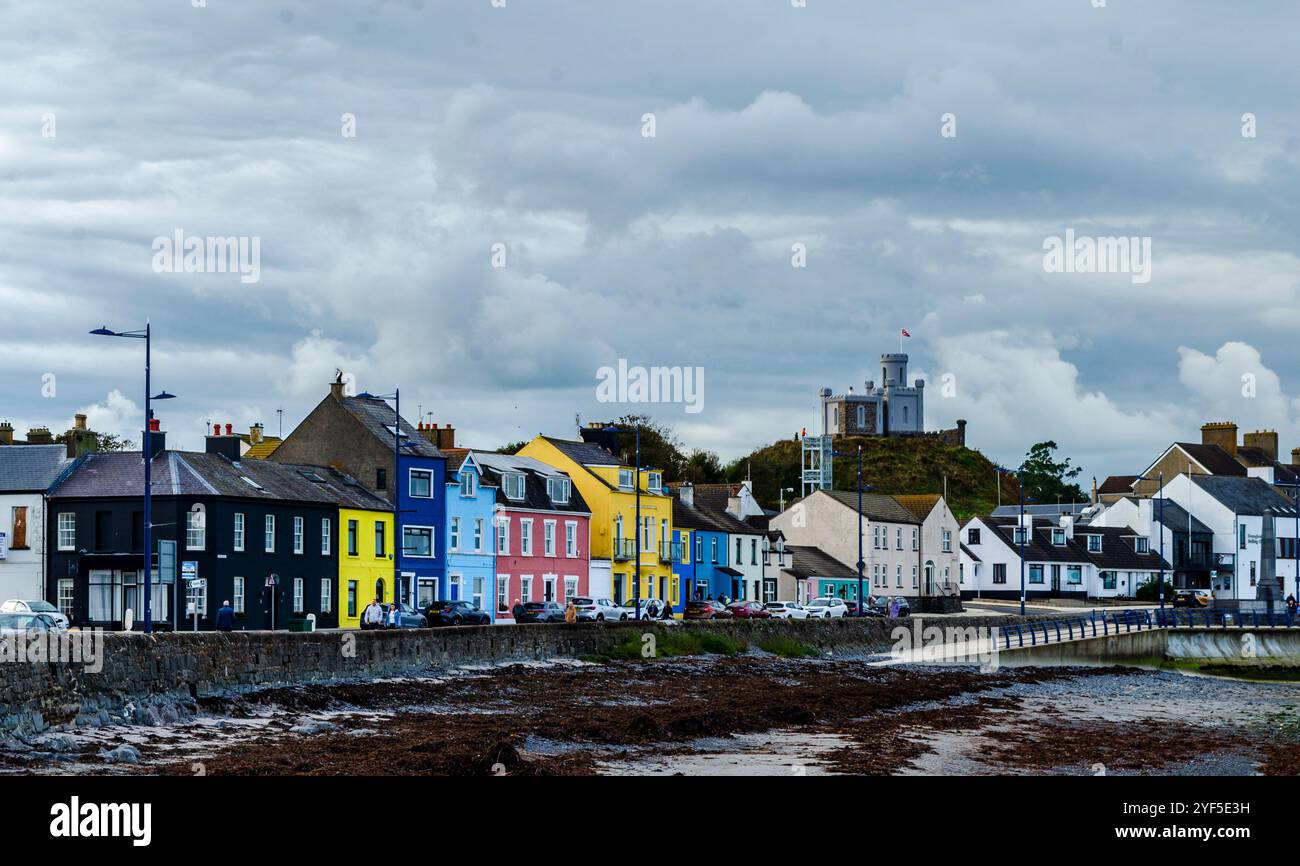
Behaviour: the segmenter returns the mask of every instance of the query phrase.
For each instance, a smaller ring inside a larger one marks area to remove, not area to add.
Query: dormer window
[[[474,497],[476,488],[475,479],[475,474],[471,471],[466,471],[461,473],[460,480],[460,495],[464,497]]]
[[[650,472],[648,475],[647,490],[658,492],[662,490],[662,474],[658,472]]]
[[[511,500],[520,501],[525,498],[525,476],[520,473],[508,473],[503,476],[503,489],[507,498]]]
[[[1025,527],[1014,527],[1013,538],[1013,543],[1017,545],[1028,544],[1028,539]]]
[[[619,485],[620,489],[629,490],[633,489],[633,480],[634,472],[630,469],[619,469]]]
[[[1089,552],[1101,552],[1102,548],[1102,537],[1099,535],[1089,535],[1087,545]]]
[[[1060,528],[1054,528],[1052,531],[1052,544],[1055,546],[1064,546],[1066,543],[1066,534],[1064,529]]]
[[[567,478],[547,478],[547,490],[548,496],[554,504],[568,504],[571,499],[571,481]]]
[[[1140,554],[1145,554],[1149,552],[1149,540],[1145,537],[1137,537],[1134,541],[1135,551]]]

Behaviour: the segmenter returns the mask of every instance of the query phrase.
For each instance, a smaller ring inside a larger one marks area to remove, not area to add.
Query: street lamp
[[[145,375],[145,420],[142,442],[142,455],[144,464],[143,523],[144,573],[144,611],[143,630],[146,634],[152,632],[151,589],[152,585],[152,497],[151,490],[152,438],[152,414],[151,401],[156,400],[174,399],[176,396],[164,391],[155,396],[151,396],[151,325],[147,320],[145,329],[121,332],[113,331],[104,326],[88,332],[92,335],[138,339],[144,339],[146,346]]]
[[[635,524],[634,528],[635,542],[634,615],[637,619],[642,619],[641,602],[641,535],[642,531],[640,498],[641,476],[640,423],[634,424],[635,438],[635,458],[636,464],[634,480],[635,500]],[[612,424],[604,428],[605,432],[618,433],[627,430]]]
[[[398,604],[402,595],[399,551],[405,553],[405,541],[400,526],[400,497],[401,483],[399,457],[401,445],[400,388],[396,388],[392,394],[376,395],[364,391],[357,397],[385,400],[395,400],[395,410],[393,430],[394,434],[393,459],[393,479],[394,493],[392,506],[394,535],[392,548],[393,554],[394,602]]]
[[[1026,616],[1025,554],[1025,544],[1028,534],[1028,528],[1025,524],[1023,468],[1012,470],[1001,467],[996,467],[996,471],[1000,473],[1014,473],[1017,477],[1017,482],[1019,497],[1020,518],[1017,536],[1019,540],[1020,580],[1020,616]],[[1000,492],[1000,480],[998,487]]]
[[[1163,491],[1163,471],[1159,471],[1156,479],[1145,476],[1138,476],[1138,480],[1150,481],[1156,480],[1159,486],[1160,498],[1160,557],[1158,590],[1159,606],[1162,611],[1164,607],[1164,565],[1165,561],[1164,548],[1164,540],[1165,524],[1163,512],[1166,495]],[[1189,524],[1187,544],[1187,566],[1190,570],[1192,549],[1192,538]]]
[[[858,616],[865,615],[864,579],[865,575],[864,547],[863,510],[862,495],[865,489],[874,489],[873,487],[865,488],[862,482],[862,449],[859,444],[856,451],[857,465],[857,496],[858,528],[858,543],[859,553],[857,564],[858,585],[857,590]],[[832,455],[842,457],[851,455],[841,452],[832,452]]]

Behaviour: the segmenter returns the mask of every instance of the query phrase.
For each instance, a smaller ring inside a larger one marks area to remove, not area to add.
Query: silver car
[[[41,613],[8,613],[0,612],[0,635],[5,636],[27,635],[32,633],[61,631],[49,615]]]
[[[628,619],[628,611],[614,604],[612,600],[605,598],[575,597],[571,600],[576,609],[578,621],[619,621]]]
[[[783,601],[767,602],[764,606],[772,618],[783,619],[807,619],[809,615],[808,611],[801,606],[793,602]]]
[[[52,604],[43,600],[32,600],[10,599],[0,604],[0,613],[38,614],[42,614],[54,622],[58,629],[65,630],[69,627],[69,622],[66,616],[62,613]]]

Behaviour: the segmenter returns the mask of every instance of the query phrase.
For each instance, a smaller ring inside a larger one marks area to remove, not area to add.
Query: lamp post
[[[856,452],[857,464],[857,501],[858,523],[858,540],[859,556],[856,564],[858,581],[857,593],[858,613],[859,617],[865,615],[865,600],[864,589],[865,567],[864,554],[863,507],[862,496],[865,489],[875,489],[870,487],[864,487],[862,480],[862,449],[859,444]],[[852,456],[842,452],[832,452],[833,456]]]
[[[376,395],[364,391],[358,397],[395,401],[393,460],[393,480],[394,492],[392,508],[394,530],[393,553],[394,603],[401,601],[401,565],[399,551],[404,554],[404,539],[400,526],[400,496],[401,484],[399,459],[401,444],[400,388],[396,388],[392,394]]]
[[[1155,479],[1145,476],[1138,476],[1138,480],[1156,480],[1159,486],[1160,498],[1159,522],[1160,526],[1160,558],[1158,591],[1159,607],[1162,611],[1164,607],[1164,566],[1165,562],[1164,539],[1165,523],[1163,513],[1166,496],[1163,491],[1163,471],[1160,471]],[[1189,529],[1187,543],[1187,565],[1190,569],[1192,550],[1192,539],[1189,519]]]
[[[635,441],[635,471],[634,480],[635,502],[635,522],[634,531],[635,539],[634,614],[637,619],[642,619],[641,600],[641,541],[642,525],[640,497],[641,481],[640,421],[634,425]],[[625,428],[621,428],[615,425],[610,425],[603,429],[607,432],[626,432]]]
[[[1017,534],[1019,545],[1020,575],[1020,615],[1025,617],[1026,613],[1025,553],[1025,545],[1028,534],[1028,528],[1025,524],[1025,512],[1023,476],[1024,472],[1023,468],[1012,470],[997,466],[996,471],[1003,473],[1010,472],[1017,476],[1020,516]],[[1000,482],[998,486],[1000,492]]]
[[[152,446],[152,400],[172,399],[176,396],[164,391],[155,396],[151,395],[151,324],[147,321],[144,330],[118,332],[110,330],[106,326],[90,331],[91,335],[116,337],[145,340],[146,349],[145,370],[145,421],[142,439],[142,454],[144,465],[143,522],[144,571],[144,609],[143,630],[146,634],[152,632],[153,621],[151,608],[152,600],[152,508],[151,480]]]

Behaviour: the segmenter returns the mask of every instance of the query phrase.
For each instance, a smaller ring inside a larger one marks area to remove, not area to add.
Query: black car
[[[869,600],[865,615],[880,617],[889,617],[890,602],[895,599],[887,596],[873,596]],[[905,597],[895,597],[898,603],[898,617],[905,617],[910,615],[910,605]]]
[[[429,626],[453,626],[479,624],[490,624],[491,620],[489,614],[468,601],[462,600],[452,601],[435,601],[426,606],[425,615]]]
[[[556,602],[549,601],[547,602],[528,602],[524,604],[522,614],[516,617],[516,621],[520,623],[544,623],[565,622],[565,608]]]

